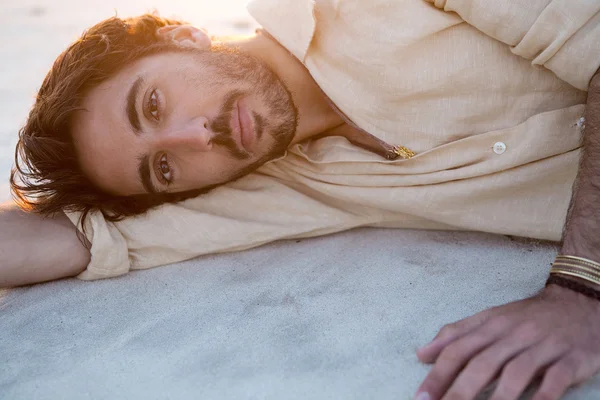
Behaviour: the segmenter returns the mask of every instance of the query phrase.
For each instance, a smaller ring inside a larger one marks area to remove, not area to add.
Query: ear
[[[180,44],[193,46],[201,48],[210,48],[212,44],[210,37],[204,29],[200,29],[189,25],[167,25],[157,30],[157,34],[161,39],[174,41]]]

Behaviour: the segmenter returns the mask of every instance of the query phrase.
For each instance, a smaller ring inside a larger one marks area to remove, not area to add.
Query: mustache
[[[249,158],[250,154],[243,149],[240,149],[232,136],[233,132],[231,125],[231,119],[234,105],[234,103],[246,94],[241,91],[232,91],[225,99],[218,116],[211,122],[210,127],[215,135],[212,139],[213,143],[221,146],[227,149],[232,156],[240,160],[244,160]]]

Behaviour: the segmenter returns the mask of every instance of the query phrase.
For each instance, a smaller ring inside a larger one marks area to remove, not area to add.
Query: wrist
[[[575,302],[577,298],[582,299],[581,295],[590,299],[594,301],[600,311],[600,291],[596,288],[591,288],[584,284],[580,284],[574,280],[570,279],[572,277],[565,277],[553,274],[549,278],[543,291],[547,295],[549,295],[554,298],[561,298],[566,300],[570,298]]]
[[[576,283],[578,283],[585,286],[597,291],[600,291],[600,285],[591,282],[584,279],[572,276],[560,275],[558,275],[562,278],[567,279]]]
[[[558,277],[569,282],[573,282],[577,285],[582,285],[595,290],[600,290],[600,264],[591,258],[582,256],[582,254],[589,254],[578,252],[571,250],[568,254],[563,247],[563,251],[558,255],[553,263],[550,272],[550,281],[554,277]]]
[[[563,244],[559,253],[561,255],[577,257],[584,258],[595,262],[600,264],[600,246],[596,246],[584,244],[582,241],[569,241],[565,240]]]
[[[582,285],[595,290],[600,290],[600,264],[588,256],[589,252],[579,250],[575,250],[563,247],[562,251],[557,255],[555,260],[552,264],[550,277],[557,276],[561,278],[577,284]]]

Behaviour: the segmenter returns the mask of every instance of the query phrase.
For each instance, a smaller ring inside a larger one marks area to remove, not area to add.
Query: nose
[[[184,124],[168,128],[162,135],[158,135],[159,146],[165,149],[176,149],[192,151],[208,151],[212,149],[212,144],[211,140],[213,135],[208,128],[208,119],[203,117],[198,117],[184,123]]]

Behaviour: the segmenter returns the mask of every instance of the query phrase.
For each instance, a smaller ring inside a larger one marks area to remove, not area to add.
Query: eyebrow
[[[142,132],[140,120],[136,106],[136,102],[140,88],[144,82],[144,76],[139,76],[132,85],[127,95],[126,107],[127,118],[134,133],[139,136]],[[148,154],[139,157],[138,168],[138,172],[139,178],[145,190],[151,194],[159,194],[160,192],[154,184],[151,177],[150,162],[150,158]]]
[[[149,165],[149,155],[144,155],[139,158],[138,171],[139,176],[142,184],[144,188],[148,193],[155,195],[161,193],[155,186],[151,178],[151,173]]]
[[[141,125],[140,120],[136,106],[136,100],[141,86],[144,81],[144,77],[139,76],[133,84],[130,89],[127,96],[126,107],[126,111],[129,123],[133,130],[136,135],[139,135],[141,132]]]

